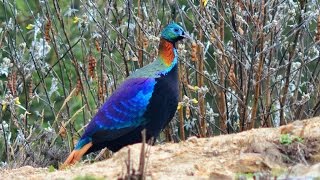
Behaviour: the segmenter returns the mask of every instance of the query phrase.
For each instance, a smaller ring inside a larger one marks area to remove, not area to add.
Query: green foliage
[[[236,176],[236,178],[234,178],[239,180],[240,179],[249,180],[253,180],[254,178],[254,174],[252,173],[237,173]]]
[[[289,145],[293,143],[294,142],[298,142],[302,143],[303,142],[303,138],[301,138],[301,137],[289,134],[281,134],[279,141],[281,144],[285,145]]]
[[[271,176],[274,177],[279,177],[284,174],[287,173],[287,169],[279,168],[273,168],[271,171]]]
[[[280,176],[278,175],[271,174],[268,172],[256,172],[252,173],[237,173],[235,177],[236,180],[248,180],[265,179],[278,179],[276,178]]]
[[[98,177],[93,175],[87,175],[83,176],[79,176],[73,179],[76,180],[102,180],[106,179],[102,177]]]
[[[48,171],[51,172],[52,172],[56,171],[55,167],[51,165],[48,167]]]

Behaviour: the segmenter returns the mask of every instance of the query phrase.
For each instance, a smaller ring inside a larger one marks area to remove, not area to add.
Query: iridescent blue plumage
[[[100,109],[92,120],[87,127],[85,131],[77,145],[75,149],[79,149],[89,142],[92,141],[92,137],[95,133],[103,131],[111,131],[108,135],[102,137],[103,140],[108,141],[115,139],[138,126],[146,123],[147,122],[143,115],[146,110],[148,104],[153,92],[154,86],[156,82],[154,78],[130,78],[121,85],[112,95],[108,100]],[[118,131],[118,129],[126,129],[123,131]]]
[[[64,164],[72,164],[81,159],[84,154],[99,150],[105,147],[113,151],[117,151],[124,146],[142,141],[141,131],[146,128],[146,138],[157,137],[160,132],[169,122],[175,114],[178,102],[178,85],[177,52],[175,48],[175,42],[187,37],[182,27],[174,23],[172,23],[165,27],[161,34],[158,58],[152,63],[138,70],[128,77],[110,97],[97,113],[88,125],[84,133],[77,144],[75,149],[69,156]]]

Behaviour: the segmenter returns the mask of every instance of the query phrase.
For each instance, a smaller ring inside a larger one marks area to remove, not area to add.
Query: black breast
[[[157,82],[155,86],[154,91],[150,100],[150,102],[144,115],[144,117],[150,122],[146,126],[147,131],[147,135],[157,137],[161,130],[165,128],[167,124],[171,121],[176,111],[178,103],[178,69],[176,64],[169,73],[156,79]]]

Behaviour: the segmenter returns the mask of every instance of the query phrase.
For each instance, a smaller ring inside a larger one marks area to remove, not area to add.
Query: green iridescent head
[[[189,37],[182,27],[175,23],[170,23],[165,27],[161,33],[161,37],[169,41],[174,43],[184,38],[189,38]]]

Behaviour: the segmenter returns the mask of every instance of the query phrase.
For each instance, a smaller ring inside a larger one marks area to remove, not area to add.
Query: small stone
[[[197,143],[198,138],[195,136],[193,136],[189,138],[185,141],[193,143]]]
[[[223,174],[216,172],[211,172],[209,176],[209,179],[212,180],[219,179],[228,180],[232,180],[233,179],[232,176],[229,176],[225,174]]]

